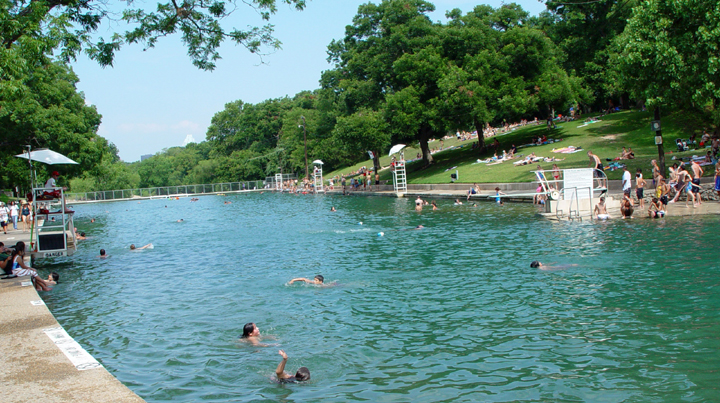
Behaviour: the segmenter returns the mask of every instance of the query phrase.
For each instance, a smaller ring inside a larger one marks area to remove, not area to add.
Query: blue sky
[[[283,44],[283,49],[263,58],[264,64],[260,64],[260,59],[243,48],[227,43],[220,48],[222,58],[213,72],[201,71],[193,66],[178,35],[161,39],[155,48],[144,51],[141,45],[126,46],[117,55],[113,67],[103,68],[82,56],[72,65],[80,79],[78,89],[84,92],[87,103],[95,105],[103,116],[99,134],[118,146],[121,159],[128,162],[137,161],[144,154],[154,154],[165,148],[182,145],[189,134],[198,142],[203,141],[212,116],[223,109],[225,104],[239,99],[245,102],[257,103],[267,99],[292,96],[301,91],[317,89],[321,73],[331,67],[326,60],[327,45],[334,39],[341,39],[344,35],[345,26],[350,24],[360,5],[368,0],[309,0],[306,10],[299,12],[285,5],[279,5],[279,12],[270,18],[275,27],[275,35]],[[502,1],[470,2],[459,0],[438,0],[433,2],[437,10],[430,18],[445,22],[444,11],[456,8],[466,12],[478,4],[501,5]],[[251,9],[241,10],[226,23],[238,27],[262,24]],[[545,9],[544,4],[537,0],[516,1],[527,11],[535,15]],[[99,31],[100,36],[109,37],[110,31]]]

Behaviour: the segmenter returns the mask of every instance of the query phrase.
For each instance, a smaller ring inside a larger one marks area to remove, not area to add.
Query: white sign
[[[49,252],[43,253],[42,257],[51,257],[66,256],[66,252],[64,251],[60,251],[56,252]]]
[[[577,192],[577,199],[587,199],[592,197],[593,181],[593,177],[595,169],[591,168],[584,168],[580,169],[567,169],[563,170],[563,180],[564,196],[565,200],[575,199],[575,192]]]
[[[47,335],[66,356],[78,370],[88,370],[102,367],[103,366],[88,353],[71,337],[67,333],[62,327],[56,327],[43,330]]]

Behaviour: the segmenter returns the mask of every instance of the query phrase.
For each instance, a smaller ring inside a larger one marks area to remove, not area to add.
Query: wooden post
[[[664,141],[662,141],[657,145],[658,149],[658,161],[659,167],[663,177],[667,178],[665,163],[664,148]],[[656,121],[660,121],[660,110],[659,106],[654,109],[654,118]],[[662,140],[662,134],[660,129],[655,132],[655,136],[658,136]]]

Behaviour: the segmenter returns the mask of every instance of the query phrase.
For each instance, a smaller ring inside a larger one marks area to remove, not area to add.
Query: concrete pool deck
[[[3,348],[3,352],[0,356],[0,382],[3,386],[0,390],[0,402],[145,402],[100,365],[90,369],[80,371],[59,348],[61,341],[56,344],[45,331],[50,329],[61,330],[61,327],[33,287],[26,285],[31,280],[28,276],[0,281],[0,344]],[[0,233],[0,240],[8,246],[20,241],[29,242],[29,232],[9,230],[7,235]],[[65,342],[72,342],[64,338]]]

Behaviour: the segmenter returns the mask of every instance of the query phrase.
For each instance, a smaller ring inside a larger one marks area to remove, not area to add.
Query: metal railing
[[[231,182],[227,183],[185,185],[134,189],[112,190],[77,193],[65,193],[67,202],[90,201],[101,201],[124,200],[144,198],[163,198],[175,196],[186,196],[208,194],[213,194],[227,192],[238,192],[246,190],[255,190],[264,189],[266,182],[260,181]]]

